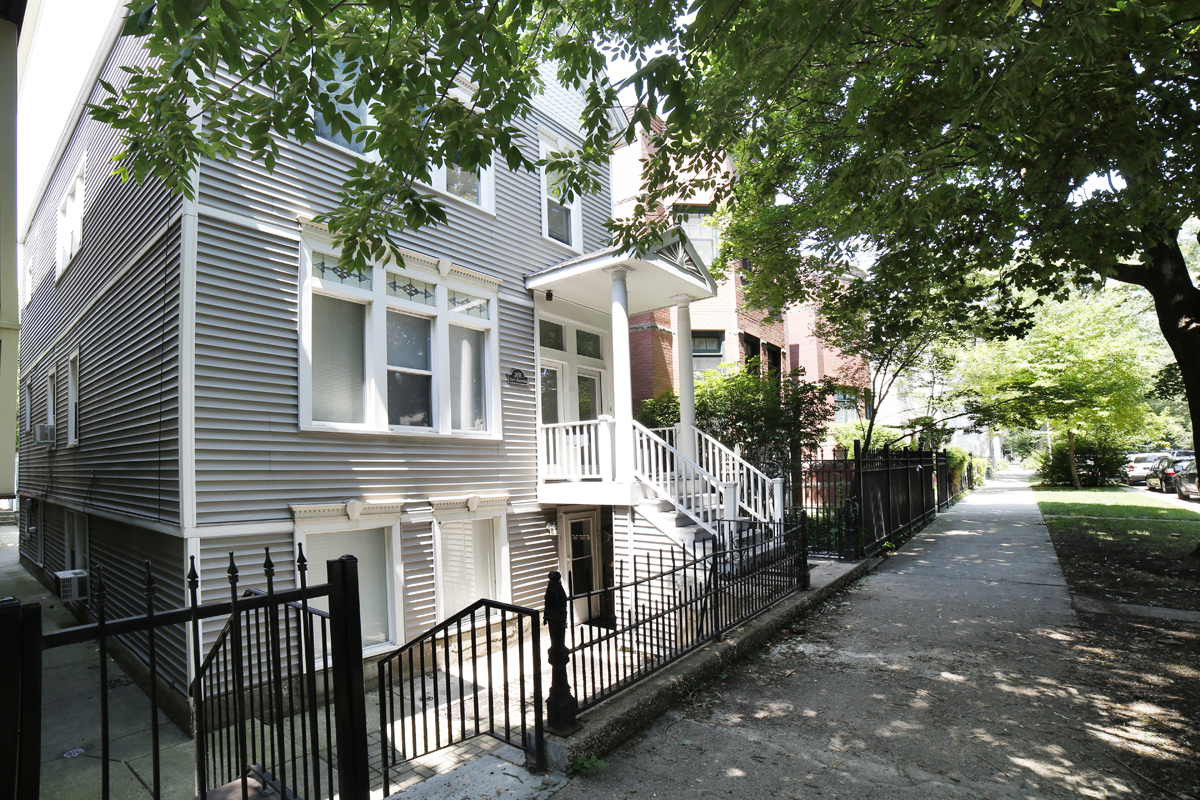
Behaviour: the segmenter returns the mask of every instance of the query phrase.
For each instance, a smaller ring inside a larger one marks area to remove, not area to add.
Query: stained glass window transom
[[[389,296],[396,297],[429,306],[436,306],[435,284],[408,277],[398,273],[388,272],[386,288]]]
[[[312,261],[312,276],[325,282],[332,283],[370,291],[372,287],[372,277],[369,269],[360,273],[351,271],[341,266],[335,257],[314,253]]]
[[[451,310],[481,319],[490,319],[487,299],[473,296],[466,293],[453,290],[448,290],[448,305]]]

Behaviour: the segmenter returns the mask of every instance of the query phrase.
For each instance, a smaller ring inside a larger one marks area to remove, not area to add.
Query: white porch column
[[[16,418],[18,395],[18,321],[19,317],[17,239],[17,105],[18,39],[17,26],[6,20],[0,20],[0,419],[8,420]],[[15,491],[16,434],[14,425],[0,426],[0,496],[11,496]]]
[[[696,460],[694,376],[692,345],[692,330],[690,316],[690,295],[679,295],[672,298],[676,302],[677,324],[675,347],[677,359],[677,370],[679,382],[680,430],[677,446],[681,453],[692,461]]]
[[[613,363],[614,435],[614,468],[616,481],[631,481],[633,466],[633,448],[631,364],[629,329],[628,293],[626,280],[627,267],[612,268],[611,304]]]

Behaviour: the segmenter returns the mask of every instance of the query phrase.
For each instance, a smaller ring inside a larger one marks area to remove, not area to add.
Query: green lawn
[[[1164,498],[1114,487],[1079,490],[1057,487],[1035,487],[1034,490],[1043,515],[1110,517],[1137,519],[1182,520],[1200,520],[1200,502],[1196,511],[1181,508]]]
[[[1082,490],[1035,487],[1035,493],[1071,591],[1131,603],[1200,610],[1200,585],[1195,567],[1180,570],[1181,561],[1200,544],[1200,513],[1175,506],[1164,499],[1115,488]]]

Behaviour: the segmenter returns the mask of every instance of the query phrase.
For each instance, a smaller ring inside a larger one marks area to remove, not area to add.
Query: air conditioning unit
[[[52,448],[55,443],[55,425],[44,423],[34,425],[34,439],[36,443],[42,443],[49,444]]]
[[[57,587],[57,596],[64,602],[76,602],[86,600],[88,596],[89,584],[87,571],[76,569],[56,572],[55,576]]]

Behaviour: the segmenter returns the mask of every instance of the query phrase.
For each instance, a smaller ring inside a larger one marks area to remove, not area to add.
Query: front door
[[[566,373],[564,365],[559,362],[542,359],[539,378],[539,385],[541,412],[540,422],[544,425],[551,425],[566,421],[564,412],[566,388],[564,384]]]
[[[597,419],[601,413],[603,399],[600,373],[598,371],[580,369],[577,378],[577,408],[579,421],[588,421]]]
[[[602,591],[612,586],[612,542],[605,542],[605,536],[601,528],[599,509],[577,512],[568,512],[561,515],[560,529],[565,533],[565,561],[569,576],[568,590],[577,598],[573,601],[575,622],[593,622],[597,624],[612,624],[613,600],[611,592]]]

